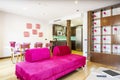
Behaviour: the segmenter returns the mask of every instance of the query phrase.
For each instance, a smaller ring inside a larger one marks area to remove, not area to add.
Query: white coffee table
[[[116,76],[115,77],[112,76],[102,71],[105,70],[109,70],[111,69],[101,67],[96,70],[91,72],[88,76],[86,80],[120,80],[120,76],[120,75],[118,76],[117,77],[119,77],[119,78],[116,78]],[[97,77],[97,75],[106,75],[108,77]],[[113,70],[112,71],[118,72],[116,73],[120,73],[120,72]]]

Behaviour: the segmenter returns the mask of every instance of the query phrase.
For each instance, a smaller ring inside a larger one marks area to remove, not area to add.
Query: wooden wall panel
[[[103,17],[105,18],[101,18],[101,26],[108,26],[114,24],[112,22],[112,18],[110,17]]]
[[[113,16],[105,17],[101,18],[101,26],[106,26],[115,25],[119,25],[120,23],[120,15],[117,15]]]
[[[120,23],[120,15],[119,15],[112,16],[113,20],[112,18],[113,24],[114,25],[119,25]]]
[[[120,67],[120,64],[117,63],[120,63],[120,55],[107,54],[101,53],[93,53],[95,52],[91,53],[91,61],[100,63],[113,66]]]

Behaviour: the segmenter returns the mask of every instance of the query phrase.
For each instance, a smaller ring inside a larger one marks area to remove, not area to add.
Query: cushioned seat
[[[73,67],[74,62],[72,61],[71,63],[70,60],[59,58],[60,59],[56,59],[52,58],[54,59],[51,58],[51,59],[39,62],[31,62],[33,63],[29,62],[22,62],[16,65],[16,69],[19,70],[17,72],[18,74],[22,74],[24,76],[21,76],[25,79],[23,80],[32,80],[33,77],[34,79],[35,80],[43,80],[44,78],[48,78],[58,73],[62,72],[67,69]],[[38,75],[43,75],[38,77],[37,78]]]
[[[68,54],[70,55],[58,56],[54,56],[53,58],[59,61],[63,61],[63,63],[67,63],[63,66],[66,66],[63,68],[67,69],[72,67],[78,65],[80,66],[81,64],[81,66],[85,64],[86,62],[85,63],[86,58],[83,56],[78,55],[74,54]]]
[[[63,67],[59,65],[60,61],[59,63],[54,63],[54,61],[50,60],[45,60],[47,61],[37,62],[32,63],[28,62],[21,62],[21,63],[16,65],[16,69],[19,70],[15,73],[19,74],[17,75],[22,74],[22,76],[20,76],[24,79],[22,80],[45,80],[43,79],[48,78],[54,75],[55,73],[53,72],[57,72],[58,73],[62,71],[63,69]]]

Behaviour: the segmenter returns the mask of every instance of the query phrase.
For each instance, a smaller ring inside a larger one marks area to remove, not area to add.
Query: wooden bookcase
[[[91,11],[88,12],[88,16],[89,34],[88,40],[89,38],[89,51],[90,59],[91,61],[105,64],[115,66],[120,67],[120,4],[115,4],[117,5],[114,5],[106,7]]]

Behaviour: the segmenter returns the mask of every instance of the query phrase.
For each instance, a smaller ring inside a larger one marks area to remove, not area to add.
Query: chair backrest
[[[10,41],[9,44],[10,42],[10,47],[16,48],[15,47],[16,42],[14,41]]]
[[[34,45],[35,48],[42,48],[43,47],[43,43],[39,42],[36,42]]]
[[[51,47],[52,45],[52,43],[47,43],[46,42],[45,47]]]
[[[21,52],[25,52],[26,50],[30,48],[30,43],[24,43],[22,44],[14,42],[16,41],[11,41],[10,44],[11,49],[12,53],[16,54],[17,53]]]
[[[24,51],[30,48],[30,43],[22,43],[24,44],[20,44],[20,47],[22,51]]]
[[[14,41],[10,41],[9,44],[10,42],[11,51],[13,54],[15,49],[16,43],[15,41]]]

